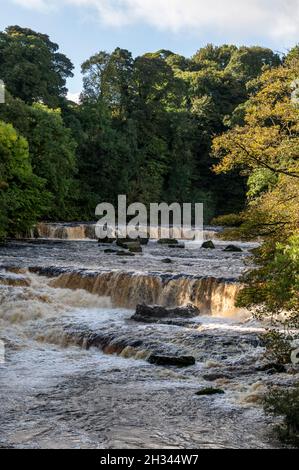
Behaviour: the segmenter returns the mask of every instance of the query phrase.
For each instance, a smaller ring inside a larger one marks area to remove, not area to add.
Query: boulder
[[[149,238],[144,238],[138,237],[138,240],[142,246],[144,246],[148,245],[149,241]]]
[[[131,319],[138,322],[151,323],[158,322],[159,320],[183,318],[192,318],[196,317],[200,315],[200,310],[196,307],[192,305],[189,305],[185,307],[181,307],[169,309],[161,306],[156,306],[138,305],[134,314]]]
[[[117,239],[116,245],[120,247],[128,250],[132,252],[133,253],[137,253],[142,252],[142,249],[140,240],[124,239]]]
[[[205,249],[215,249],[215,245],[214,245],[213,241],[209,240],[210,241],[207,241],[202,244],[202,248]]]
[[[169,244],[168,247],[172,249],[183,249],[185,248],[185,244]]]
[[[239,252],[239,253],[244,251],[239,247],[234,245],[228,245],[224,250],[224,252],[237,252],[235,253]]]
[[[196,362],[194,357],[192,356],[172,356],[155,354],[151,354],[147,361],[151,364],[154,364],[160,366],[170,366],[183,367],[187,367],[195,365]]]
[[[118,250],[110,249],[106,249],[105,248],[104,253],[109,254],[116,254],[120,252]]]
[[[127,249],[128,249],[127,243],[131,243],[136,241],[129,238],[117,238],[116,243],[116,245],[122,248]]]
[[[135,243],[131,242],[133,243],[128,243],[127,246],[130,252],[133,253],[142,253],[142,248],[141,244],[137,242]]]
[[[163,259],[161,262],[165,264],[171,264],[174,262],[169,258],[165,258],[167,259]]]

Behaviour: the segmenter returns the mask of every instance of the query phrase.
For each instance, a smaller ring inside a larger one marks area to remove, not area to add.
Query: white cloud
[[[80,97],[81,93],[80,92],[76,93],[74,93],[68,92],[67,97],[67,99],[74,102],[78,104],[80,103]]]
[[[161,30],[177,32],[191,31],[201,33],[212,30],[217,33],[226,36],[230,39],[252,36],[257,37],[267,37],[272,39],[293,40],[299,37],[299,0],[181,0],[40,0],[12,0],[15,2],[28,8],[39,9],[54,7],[58,8],[63,4],[81,8],[93,8],[98,14],[100,19],[104,24],[112,26],[119,26],[139,23],[153,26]]]
[[[14,3],[23,7],[30,9],[43,11],[47,11],[51,9],[56,2],[56,0],[53,1],[55,2],[52,2],[52,7],[51,5],[51,1],[48,2],[44,0],[13,0]]]

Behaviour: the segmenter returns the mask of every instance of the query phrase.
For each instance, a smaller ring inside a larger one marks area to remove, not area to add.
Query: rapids
[[[264,326],[252,322],[247,312],[237,311],[232,303],[240,286],[238,279],[245,268],[244,263],[252,245],[242,244],[243,253],[224,253],[224,244],[218,240],[214,251],[187,248],[182,250],[158,246],[156,242],[150,242],[143,253],[128,259],[105,253],[106,247],[89,240],[29,240],[11,242],[0,248],[0,338],[5,346],[5,362],[0,364],[0,447],[27,448],[233,448],[268,448],[279,447],[272,437],[273,419],[265,415],[260,405],[260,400],[268,384],[286,384],[295,379],[286,374],[272,375],[259,371],[257,366],[263,361],[264,347],[258,337]],[[193,303],[201,309],[201,315],[191,320],[166,324],[143,324],[131,320],[136,304],[141,302],[175,306]],[[152,354],[195,357],[196,365],[186,368],[160,367],[147,362]],[[195,392],[211,386],[223,389],[224,395],[198,397]],[[171,259],[171,264],[163,264],[165,258]]]

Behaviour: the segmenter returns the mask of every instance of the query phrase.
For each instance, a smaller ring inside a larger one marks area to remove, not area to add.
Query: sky
[[[208,43],[220,44],[229,43],[240,45],[260,45],[270,47],[276,51],[285,52],[299,42],[299,0],[0,0],[0,30],[10,25],[21,25],[49,35],[52,41],[58,43],[61,51],[71,59],[75,66],[75,76],[67,82],[71,98],[75,98],[81,91],[82,83],[79,65],[93,54],[101,50],[111,51],[118,47],[130,50],[136,56],[151,51],[166,49],[190,57],[201,47]]]

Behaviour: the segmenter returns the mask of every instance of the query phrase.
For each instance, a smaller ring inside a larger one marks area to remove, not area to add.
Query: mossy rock
[[[138,243],[128,243],[127,246],[130,252],[133,253],[142,253],[143,249],[142,251],[142,246]]]

